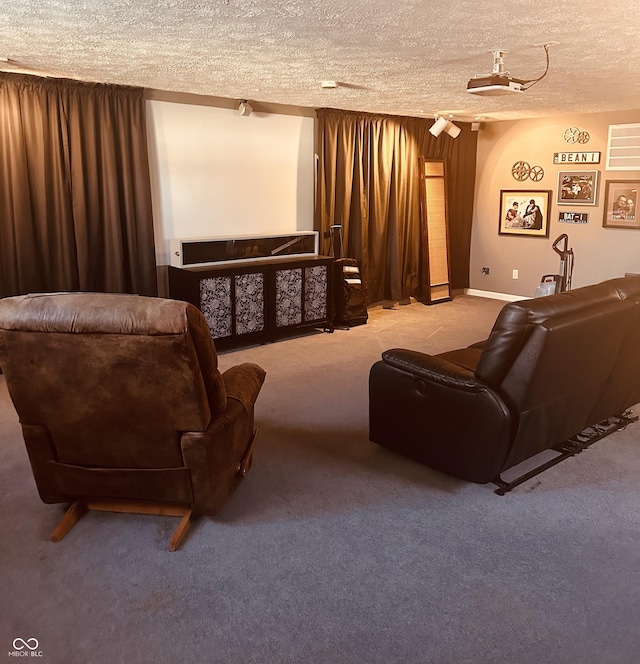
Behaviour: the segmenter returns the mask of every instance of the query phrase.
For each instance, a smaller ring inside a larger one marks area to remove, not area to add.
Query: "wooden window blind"
[[[445,165],[443,161],[427,160],[421,157],[420,161],[421,177],[421,209],[426,258],[427,262],[427,282],[425,288],[428,303],[434,303],[451,299],[449,255],[449,239],[447,215],[447,205]]]

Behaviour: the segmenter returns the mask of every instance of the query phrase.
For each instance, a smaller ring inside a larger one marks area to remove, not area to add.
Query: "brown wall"
[[[521,296],[533,296],[541,275],[558,272],[560,260],[550,245],[562,232],[569,235],[569,244],[575,251],[573,288],[622,275],[626,272],[640,272],[640,230],[602,228],[605,181],[640,179],[640,171],[606,171],[606,149],[609,124],[640,123],[640,111],[560,116],[539,119],[490,123],[485,124],[479,133],[474,214],[472,231],[469,288]],[[498,236],[500,189],[539,189],[552,191],[548,238]],[[597,206],[557,206],[556,201],[558,174],[562,170],[599,170]],[[601,151],[600,164],[566,165],[553,164],[553,153],[573,151]],[[541,166],[545,174],[541,181],[519,182],[512,177],[512,166],[519,161]],[[589,218],[587,225],[558,223],[558,211],[588,212]],[[589,133],[591,139],[585,144],[568,144],[562,136],[568,127],[576,127]],[[491,268],[488,276],[482,276],[482,266]],[[519,280],[512,279],[513,268],[519,270]]]

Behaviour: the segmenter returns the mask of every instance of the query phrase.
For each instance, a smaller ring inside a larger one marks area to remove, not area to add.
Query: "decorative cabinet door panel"
[[[321,321],[326,321],[328,317],[328,266],[324,264],[275,270],[275,324],[277,328],[289,327]]]
[[[200,280],[200,308],[207,322],[212,335],[214,339],[231,337],[233,333],[233,321],[231,291],[232,276],[219,276]]]
[[[200,308],[206,319],[214,339],[223,339],[229,337],[265,331],[265,276],[263,272],[251,272],[249,273],[205,278],[200,281]]]
[[[319,265],[305,268],[304,297],[304,310],[305,322],[308,322],[327,319],[328,301],[327,303],[328,285],[328,270],[327,265]]]
[[[277,259],[240,265],[199,268],[185,268],[169,267],[169,292],[171,297],[191,302],[203,312],[213,338],[222,344],[229,345],[250,340],[274,340],[278,333],[284,334],[306,326],[322,326],[332,331],[332,257],[315,256],[310,258]]]
[[[295,268],[293,269],[279,269],[275,271],[275,318],[277,327],[284,327],[302,324],[302,282],[303,268]]]
[[[264,272],[240,274],[235,276],[235,312],[236,334],[240,335],[258,332],[265,330],[265,283]]]

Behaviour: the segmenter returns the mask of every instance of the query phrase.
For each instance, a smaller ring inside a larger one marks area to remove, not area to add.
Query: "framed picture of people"
[[[557,204],[562,205],[596,205],[596,201],[598,185],[598,171],[561,171],[558,173]]]
[[[500,190],[500,208],[499,235],[515,235],[539,237],[549,237],[549,221],[551,194],[551,190]]]
[[[638,199],[638,193],[640,190],[640,181],[631,180],[627,181],[605,181],[605,196],[603,226],[609,228],[640,229],[640,216],[637,211]]]

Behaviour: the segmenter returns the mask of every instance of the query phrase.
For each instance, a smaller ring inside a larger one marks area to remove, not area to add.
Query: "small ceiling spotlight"
[[[451,120],[451,115],[449,119],[448,119],[443,116],[436,116],[436,120],[429,130],[429,131],[433,136],[438,137],[443,131],[453,138],[457,138],[461,131],[460,127],[456,126]]]
[[[444,130],[448,123],[447,119],[441,116],[436,118],[436,120],[429,130],[429,131],[433,136],[438,137]]]
[[[239,111],[241,116],[250,116],[253,110],[253,108],[249,103],[247,100],[241,100],[240,104],[239,105]]]
[[[454,139],[458,137],[461,132],[461,128],[454,124],[449,120],[447,125],[444,130],[448,135]]]

